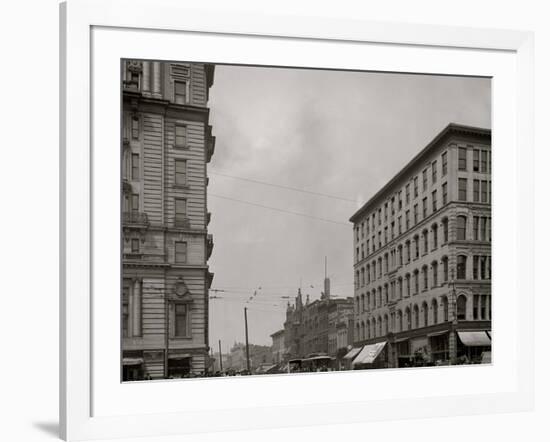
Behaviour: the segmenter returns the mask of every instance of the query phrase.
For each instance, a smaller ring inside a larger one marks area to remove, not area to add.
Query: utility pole
[[[219,345],[219,358],[220,368],[220,372],[223,372],[222,354],[221,347],[221,340],[218,341]]]
[[[250,375],[250,365],[249,348],[248,333],[247,312],[247,307],[244,307],[245,328],[245,333],[246,353],[246,360],[247,370]]]

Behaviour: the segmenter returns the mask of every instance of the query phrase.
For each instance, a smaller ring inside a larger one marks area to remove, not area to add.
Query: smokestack
[[[330,280],[327,275],[327,258],[325,255],[325,269],[324,288],[324,294],[326,299],[329,299],[330,297]]]

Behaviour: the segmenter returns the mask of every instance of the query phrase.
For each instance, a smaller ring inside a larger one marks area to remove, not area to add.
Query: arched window
[[[399,332],[403,331],[403,314],[401,310],[398,310],[397,315],[397,331]]]
[[[411,245],[410,240],[407,240],[405,244],[405,253],[406,261],[407,263],[411,261]]]
[[[424,327],[427,327],[428,325],[428,306],[426,302],[423,302],[422,305],[422,322]]]
[[[422,275],[423,285],[422,283],[423,290],[427,290],[428,288],[428,268],[425,264],[422,268]]]
[[[433,324],[437,324],[438,322],[438,303],[436,299],[434,298],[431,303],[432,313],[432,322]]]
[[[431,267],[432,265],[432,287],[437,287],[438,285],[438,265],[437,261],[433,261]]]
[[[384,334],[382,333],[383,327],[382,319],[379,315],[377,322],[378,326],[378,336],[382,336]]]
[[[457,258],[457,274],[456,278],[459,279],[466,279],[466,269],[467,257],[464,255],[458,255]]]
[[[426,230],[425,229],[422,233],[423,246],[423,250],[424,254],[428,253],[428,247],[429,249],[428,242],[428,231]]]
[[[443,282],[447,282],[448,280],[448,258],[449,257],[445,256],[442,258],[443,272]]]
[[[370,309],[370,292],[368,292],[366,293],[365,302],[365,308],[368,312]]]
[[[448,220],[449,219],[445,218],[442,220],[443,236],[443,242],[444,244],[448,242]]]
[[[414,294],[418,294],[419,292],[419,273],[418,269],[415,269],[414,272]]]
[[[376,321],[374,317],[371,324],[372,329],[371,333],[371,337],[374,338],[376,335]]]
[[[371,277],[370,272],[370,264],[367,264],[366,267],[366,283],[369,284],[370,282],[370,278],[371,280],[370,275]]]
[[[389,269],[388,259],[388,255],[386,252],[384,255],[384,272],[387,273]]]
[[[397,281],[398,287],[398,298],[401,299],[403,298],[403,278],[401,277],[399,277]]]
[[[378,278],[381,278],[382,276],[383,271],[382,270],[382,260],[381,256],[378,260]]]
[[[467,301],[466,296],[462,295],[460,295],[457,300],[457,319],[460,320],[464,320],[466,319],[466,315]]]
[[[413,238],[415,246],[414,257],[417,258],[419,257],[419,244],[420,246],[419,240],[419,236],[417,235]]]
[[[363,320],[361,323],[361,338],[362,340],[365,339],[365,324]]]
[[[409,307],[406,307],[405,313],[405,317],[406,329],[409,330],[411,329],[411,312]]]
[[[370,335],[371,330],[370,329],[370,322],[371,321],[367,320],[366,325],[366,339],[370,339],[371,336]]]
[[[389,323],[387,313],[384,317],[383,323],[384,327],[384,335],[387,335],[389,331]]]
[[[360,311],[363,312],[365,311],[365,297],[363,293],[361,296],[361,298]]]
[[[460,215],[458,216],[457,217],[457,240],[466,240],[466,230],[467,220],[466,216]]]
[[[406,287],[406,291],[405,292],[407,297],[410,297],[411,293],[411,280],[410,282],[411,277],[409,273],[408,272],[405,276]]]
[[[438,228],[437,224],[434,223],[431,228],[432,230],[432,241],[433,239],[432,249],[436,249],[438,246]]]
[[[445,322],[449,321],[449,317],[448,298],[445,296],[444,295],[442,299],[443,313],[443,319]]]
[[[365,270],[363,267],[361,270],[361,286],[364,286],[365,284]]]
[[[400,245],[398,247],[398,265],[402,266],[403,264],[403,247],[404,246]]]
[[[356,325],[356,341],[357,341],[361,340],[360,331],[360,325],[358,322]]]
[[[360,276],[359,276],[360,274],[358,269],[355,274],[355,288],[358,288],[359,286]]]
[[[414,328],[419,328],[419,309],[418,305],[414,305],[413,311],[414,321]]]
[[[389,300],[388,289],[388,284],[385,284],[384,287],[384,305],[388,304]]]

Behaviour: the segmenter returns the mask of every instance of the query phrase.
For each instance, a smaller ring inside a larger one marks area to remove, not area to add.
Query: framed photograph
[[[126,2],[74,0],[61,4],[61,345],[61,431],[66,440],[160,435],[524,410],[533,406],[532,158],[532,34],[521,32],[300,17],[257,16],[210,9],[192,9],[166,1],[140,2],[140,14],[128,14]]]

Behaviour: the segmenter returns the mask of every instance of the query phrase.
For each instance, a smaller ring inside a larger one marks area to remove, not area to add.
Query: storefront
[[[122,364],[122,375],[123,381],[135,381],[144,379],[144,372],[143,363],[144,361],[142,357],[123,357]]]
[[[186,377],[190,376],[191,372],[191,362],[192,358],[191,355],[186,354],[182,355],[174,354],[176,355],[169,355],[168,360],[168,378],[179,378]]]
[[[343,363],[343,368],[344,370],[348,370],[352,369],[352,365],[353,361],[363,348],[364,347],[354,347],[356,348],[351,348],[342,359]]]
[[[489,331],[458,331],[457,333],[459,343],[457,351],[458,358],[464,363],[482,363],[483,357],[483,352],[491,352],[491,339]]]
[[[428,335],[429,341],[429,346],[431,354],[431,360],[435,365],[439,365],[448,364],[449,360],[449,332],[446,330],[434,333]]]

